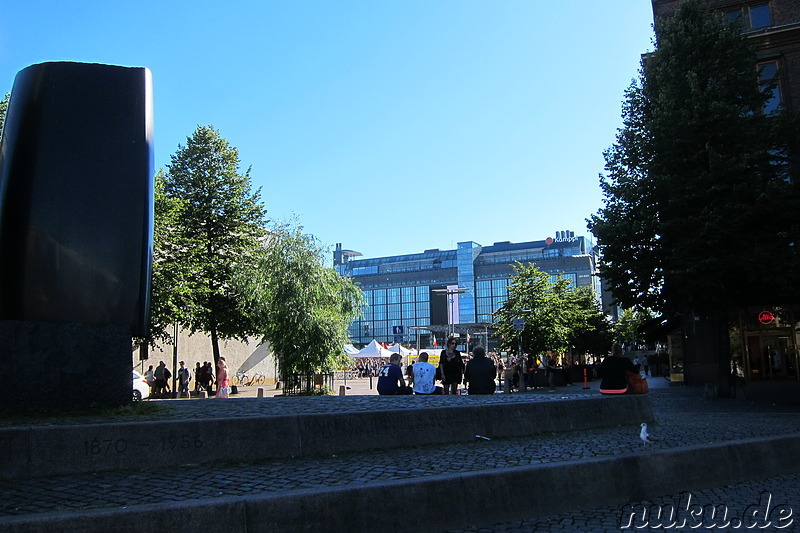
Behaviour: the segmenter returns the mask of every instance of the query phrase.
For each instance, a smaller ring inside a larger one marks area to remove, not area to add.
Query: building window
[[[375,289],[373,292],[374,305],[384,305],[387,303],[386,296],[386,289]]]
[[[771,15],[769,3],[768,2],[742,6],[734,9],[729,9],[724,12],[726,18],[731,21],[741,21],[744,31],[751,31],[769,27],[772,25]]]
[[[762,92],[771,91],[771,95],[764,105],[764,113],[768,115],[776,112],[782,100],[781,96],[780,79],[778,75],[778,65],[777,61],[770,61],[758,64],[760,84]]]
[[[749,11],[749,29],[758,29],[768,27],[772,25],[770,9],[768,2],[751,6],[748,6],[747,10]]]
[[[419,302],[425,302],[429,301],[430,294],[429,293],[429,286],[416,286],[416,300]]]
[[[560,276],[568,281],[571,288],[577,287],[577,275],[570,273],[562,272],[558,274],[550,274],[551,280],[554,284],[558,280],[559,276]]]
[[[415,287],[403,287],[401,290],[401,297],[403,303],[414,302],[415,298]]]
[[[400,303],[400,288],[392,288],[387,290],[387,303],[394,304]]]

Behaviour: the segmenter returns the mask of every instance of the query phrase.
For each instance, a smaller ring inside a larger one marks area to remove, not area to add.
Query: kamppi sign
[[[573,237],[555,238],[549,237],[545,239],[546,245],[550,245],[554,243],[569,243],[578,242],[579,238],[580,237],[574,236]]]
[[[766,325],[772,324],[775,320],[775,316],[773,312],[769,310],[762,310],[758,316],[758,320],[761,324]]]

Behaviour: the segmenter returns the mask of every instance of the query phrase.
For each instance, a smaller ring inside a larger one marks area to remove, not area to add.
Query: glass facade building
[[[601,298],[600,281],[596,272],[597,258],[593,242],[586,236],[577,236],[571,231],[558,231],[554,237],[521,243],[497,242],[490,246],[483,246],[473,241],[459,242],[455,250],[430,249],[421,253],[366,259],[353,259],[361,254],[343,248],[338,243],[334,252],[334,268],[342,275],[352,278],[361,287],[367,304],[362,317],[350,325],[349,332],[353,344],[365,344],[373,339],[388,343],[394,341],[393,326],[402,326],[407,340],[415,340],[412,327],[446,327],[453,324],[484,324],[493,322],[493,314],[506,299],[514,263],[534,264],[554,277],[562,275],[574,285],[591,287],[599,302]],[[422,346],[433,345],[433,333],[423,329],[421,336]],[[444,334],[435,334],[440,346]]]

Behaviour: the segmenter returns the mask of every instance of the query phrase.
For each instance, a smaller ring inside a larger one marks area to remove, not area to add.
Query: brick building
[[[791,110],[800,110],[800,0],[699,0],[712,11],[731,20],[741,20],[745,35],[755,43],[762,80],[766,82],[777,77],[777,88],[765,108],[767,114],[782,104]],[[741,368],[747,380],[800,379],[800,302],[746,307],[735,316],[729,316],[730,351],[731,361]],[[684,365],[711,368],[715,363],[715,345],[699,329],[699,325],[683,323],[681,334],[669,336],[676,342],[676,352],[683,352],[686,358]],[[667,16],[678,8],[681,0],[651,0],[655,20]],[[694,383],[714,380],[713,372],[697,371],[696,376],[702,377]],[[671,329],[678,324],[662,329],[662,333]],[[794,168],[792,172],[796,177],[798,170]]]
[[[774,109],[780,102],[792,109],[800,109],[800,0],[752,0],[746,3],[739,0],[700,0],[712,10],[730,19],[741,19],[747,36],[756,43],[763,78],[778,76],[778,88],[767,110]],[[662,17],[677,9],[681,0],[652,0],[654,19]]]

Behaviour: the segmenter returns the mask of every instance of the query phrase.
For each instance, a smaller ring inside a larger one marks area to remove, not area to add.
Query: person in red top
[[[216,398],[228,398],[230,394],[230,390],[228,368],[224,357],[220,357],[218,362],[217,381],[217,391]]]

